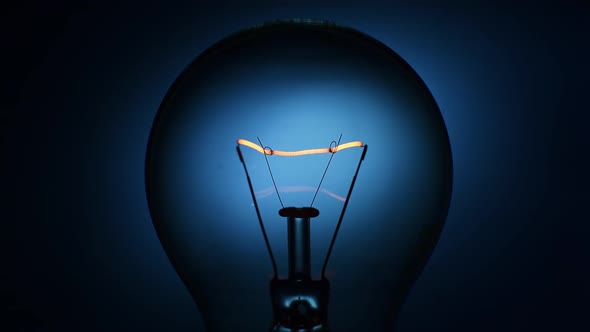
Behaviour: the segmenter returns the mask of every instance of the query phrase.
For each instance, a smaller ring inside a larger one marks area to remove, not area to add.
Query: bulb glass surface
[[[330,290],[328,320],[331,331],[384,331],[390,326],[438,240],[449,207],[452,183],[451,149],[445,125],[435,100],[417,74],[400,56],[378,41],[355,30],[324,22],[308,21],[282,21],[262,25],[241,31],[218,42],[193,61],[172,85],[157,114],[150,136],[146,160],[146,183],[149,207],[157,233],[174,267],[192,295],[209,331],[268,331],[272,317],[269,289],[272,269],[241,164],[236,154],[236,139],[260,137],[263,145],[281,151],[297,151],[306,147],[328,146],[342,134],[343,142],[358,140],[371,146],[357,180],[327,268]],[[346,149],[335,154],[314,205],[321,214],[311,222],[311,270],[313,278],[318,278],[349,186],[362,149]],[[264,151],[251,146],[243,151],[281,277],[287,274],[287,223],[276,213],[281,208],[269,176]],[[323,153],[289,158],[273,155],[267,156],[286,206],[308,206],[331,154]]]

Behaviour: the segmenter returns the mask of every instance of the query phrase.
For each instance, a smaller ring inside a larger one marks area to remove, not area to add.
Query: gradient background
[[[588,164],[590,145],[587,137],[589,69],[588,37],[590,10],[582,2],[557,5],[480,3],[476,5],[384,4],[380,1],[335,2],[318,4],[290,1],[193,3],[180,5],[125,4],[54,1],[2,10],[2,35],[0,145],[2,149],[2,267],[0,271],[0,329],[16,323],[29,331],[203,331],[201,321],[190,296],[167,260],[149,218],[144,190],[144,153],[153,118],[165,93],[182,69],[209,45],[242,28],[276,18],[301,17],[322,18],[363,31],[389,46],[413,67],[431,90],[445,119],[452,146],[455,171],[453,197],[447,223],[434,254],[412,291],[398,323],[399,331],[583,330],[589,325],[590,275]]]

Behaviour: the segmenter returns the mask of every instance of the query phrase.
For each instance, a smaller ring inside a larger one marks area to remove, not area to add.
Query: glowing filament
[[[241,145],[249,147],[263,154],[269,155],[286,156],[298,156],[312,154],[331,153],[335,153],[342,150],[349,148],[358,147],[362,147],[363,143],[360,141],[354,141],[338,145],[333,147],[325,148],[310,149],[294,151],[285,151],[275,150],[268,148],[264,148],[257,144],[247,140],[243,139],[238,139],[237,143]]]

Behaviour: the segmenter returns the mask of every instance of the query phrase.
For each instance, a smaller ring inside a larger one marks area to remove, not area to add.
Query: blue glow
[[[203,331],[201,320],[189,296],[164,253],[151,224],[145,198],[143,172],[146,140],[156,111],[171,82],[196,55],[221,38],[244,27],[278,17],[321,17],[356,28],[384,42],[408,61],[427,84],[441,108],[453,146],[455,173],[453,203],[445,230],[432,260],[410,299],[400,331],[452,327],[459,319],[471,330],[500,327],[518,320],[530,327],[530,317],[511,315],[515,309],[547,310],[547,284],[532,280],[536,272],[547,272],[546,257],[552,257],[556,232],[543,229],[551,215],[542,207],[561,207],[550,200],[545,187],[562,179],[548,167],[564,163],[554,154],[557,143],[575,147],[576,141],[560,142],[555,130],[578,106],[573,95],[584,96],[583,86],[568,79],[583,70],[587,54],[574,48],[584,36],[574,28],[581,15],[563,15],[563,22],[534,8],[505,10],[500,7],[409,6],[378,1],[337,6],[299,3],[245,6],[230,10],[221,2],[215,9],[196,2],[185,8],[144,6],[139,16],[135,4],[121,4],[116,11],[108,3],[75,13],[47,50],[33,67],[13,128],[9,127],[8,142],[19,141],[23,147],[7,165],[20,175],[7,178],[12,197],[27,203],[5,206],[22,220],[38,221],[32,235],[30,223],[13,223],[23,229],[23,261],[35,263],[17,266],[19,271],[30,271],[30,278],[8,274],[10,285],[35,301],[31,305],[55,319],[56,326],[63,331],[98,331],[144,327],[165,330]],[[217,195],[224,190],[229,203],[249,194],[241,172],[223,172],[221,187],[208,188]],[[258,232],[253,210],[241,206],[236,222],[241,232]],[[483,318],[489,307],[475,309],[474,298],[486,298],[485,303],[505,314],[492,321]],[[215,167],[233,167],[238,157],[228,152]],[[266,258],[265,251],[243,244],[244,253]],[[336,129],[319,140],[331,140],[339,133]],[[392,187],[373,194],[377,196],[401,189]],[[371,167],[368,161],[361,171],[359,182]],[[246,241],[236,233],[231,240],[239,244]],[[335,278],[347,273],[347,269],[332,272]],[[195,159],[210,157],[195,150]],[[351,204],[362,195],[358,187]],[[41,270],[46,277],[41,283],[37,278]],[[223,136],[234,140],[241,132]],[[233,189],[226,186],[233,181],[240,184]],[[514,264],[530,268],[515,271]],[[269,268],[265,260],[259,269]],[[533,236],[539,241],[529,245]],[[267,301],[258,304],[267,309]],[[233,142],[223,148],[233,149]]]

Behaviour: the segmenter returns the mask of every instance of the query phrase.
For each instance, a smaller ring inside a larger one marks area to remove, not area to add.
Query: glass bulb
[[[171,86],[157,113],[149,139],[146,161],[146,190],[153,223],[167,255],[195,301],[208,331],[282,331],[276,320],[278,306],[293,308],[291,323],[301,327],[287,331],[332,331],[382,331],[390,329],[411,287],[433,251],[447,215],[452,187],[452,161],[448,134],[436,102],[419,76],[401,57],[380,42],[356,30],[323,21],[293,20],[273,22],[242,30],[214,44],[189,65]],[[360,141],[372,147],[365,157],[348,200],[347,195],[363,152],[363,148],[292,157],[263,152],[335,147],[340,142]],[[245,146],[240,149],[250,175],[253,198],[235,144],[241,138],[252,142],[263,151]],[[322,270],[345,201],[348,206],[323,275]],[[303,280],[305,275],[311,281],[303,288],[282,289],[278,281]],[[319,307],[326,312],[315,330],[305,320]],[[258,219],[257,206],[276,264],[276,276]]]

